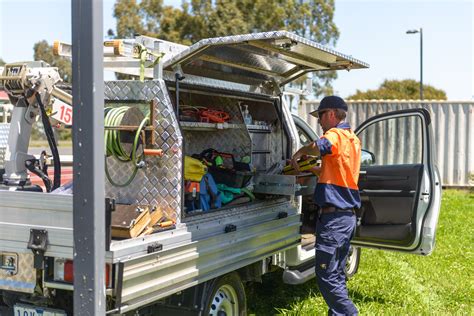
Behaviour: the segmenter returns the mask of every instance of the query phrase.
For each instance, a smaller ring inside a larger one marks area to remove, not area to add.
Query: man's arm
[[[300,171],[297,161],[303,156],[307,155],[314,156],[320,156],[320,152],[319,148],[316,144],[316,142],[313,142],[299,149],[293,156],[291,162],[291,164],[295,170],[299,173]]]

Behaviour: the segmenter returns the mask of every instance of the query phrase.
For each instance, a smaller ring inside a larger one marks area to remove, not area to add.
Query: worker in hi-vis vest
[[[322,160],[320,169],[315,170],[320,175],[314,194],[315,203],[319,206],[320,214],[316,226],[316,267],[316,276],[319,289],[329,308],[329,315],[358,315],[358,310],[349,298],[346,285],[345,266],[349,251],[351,239],[355,231],[356,223],[355,208],[360,208],[361,202],[358,188],[361,154],[361,142],[345,120],[348,107],[342,98],[335,96],[327,96],[321,100],[318,109],[310,114],[317,117],[324,133],[322,137],[314,142],[300,149],[294,154],[291,163],[295,169],[299,170],[297,160],[306,155],[321,156]]]

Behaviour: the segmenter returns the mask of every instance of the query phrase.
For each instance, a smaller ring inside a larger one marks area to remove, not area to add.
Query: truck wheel
[[[21,297],[19,294],[17,294],[10,292],[2,292],[4,293],[0,293],[0,304],[2,303],[1,301],[3,300],[3,304],[9,307],[13,307],[13,305],[19,301]],[[1,312],[0,315],[2,315]]]
[[[209,296],[205,299],[206,304],[204,306],[206,307],[204,315],[217,316],[241,316],[246,315],[246,299],[244,287],[239,275],[235,272],[233,272],[213,280],[212,279],[209,291]]]
[[[357,273],[360,260],[361,248],[359,247],[350,246],[349,253],[349,254],[347,258],[345,270],[346,277],[347,279],[351,278]]]

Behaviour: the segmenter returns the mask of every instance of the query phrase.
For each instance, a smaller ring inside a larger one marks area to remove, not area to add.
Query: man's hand
[[[294,170],[293,174],[300,174],[301,172],[298,163],[299,158],[300,160],[300,155],[297,154],[299,153],[295,153],[295,154],[291,160],[290,164],[291,164]]]
[[[291,161],[291,165],[292,165],[295,171],[295,175],[301,173],[300,169],[297,162],[304,156],[310,155],[311,156],[319,156],[320,154],[319,148],[318,148],[314,142],[313,142],[299,149],[293,156]]]
[[[319,177],[321,172],[321,166],[316,166],[312,168],[309,171],[314,174],[314,175]]]

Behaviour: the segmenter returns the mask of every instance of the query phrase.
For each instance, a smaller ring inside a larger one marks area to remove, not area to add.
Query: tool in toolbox
[[[172,220],[165,216],[162,216],[159,221],[149,228],[150,229],[151,227],[151,233],[155,233],[158,232],[175,228],[176,224],[177,223],[173,220]]]
[[[134,205],[116,204],[115,211],[112,212],[111,227],[111,231],[112,237],[117,238],[130,238],[139,236],[144,230],[146,230],[151,221],[151,218],[148,206]]]
[[[208,167],[209,173],[213,176],[216,183],[226,184],[231,187],[242,188],[248,183],[254,174],[251,170],[251,167],[249,163],[235,161],[233,154],[220,152],[214,149],[210,148],[205,150],[198,155],[196,157],[202,160]]]
[[[175,221],[171,220],[167,220],[163,221],[153,226],[157,227],[155,226],[162,228],[169,227],[175,224]]]
[[[113,238],[130,238],[148,235],[164,229],[174,228],[176,222],[165,215],[161,209],[155,206],[131,204],[132,205],[124,204],[116,204],[116,208],[111,214],[111,234]]]
[[[221,193],[222,204],[227,204],[239,198],[243,197],[247,197],[246,201],[251,201],[255,200],[255,196],[254,195],[249,189],[245,188],[238,188],[230,187],[224,184],[217,184],[217,188]]]
[[[298,162],[298,166],[299,166],[301,172],[305,171],[309,171],[315,167],[321,166],[320,165],[320,161],[319,159],[315,157],[311,157],[311,158],[299,160]],[[286,166],[283,169],[283,174],[288,175],[290,175],[296,172],[292,165],[291,164]]]
[[[221,168],[234,169],[236,163],[233,155],[229,153],[219,152],[213,149],[209,149],[202,152],[201,155],[208,165],[217,167]]]
[[[230,121],[230,114],[225,111],[210,108],[201,106],[196,106],[182,105],[179,109],[180,113],[179,116],[181,121],[199,122],[212,123],[224,123]]]
[[[200,113],[201,121],[206,120],[211,123],[224,123],[229,121],[230,120],[230,116],[227,112],[219,110],[211,109],[201,110]]]
[[[206,165],[211,166],[223,168],[232,169],[236,168],[237,163],[234,158],[233,154],[229,153],[220,152],[212,148],[210,148],[201,152],[197,157],[197,158],[202,160]]]
[[[181,105],[179,108],[179,117],[180,121],[195,122],[200,122],[200,110],[205,108],[203,107],[197,106]]]

